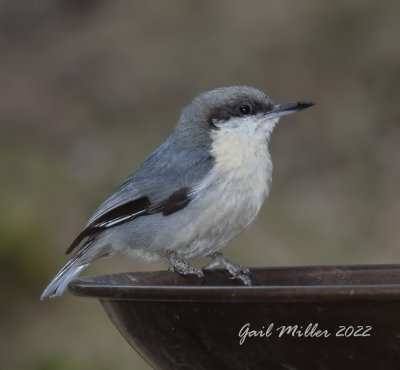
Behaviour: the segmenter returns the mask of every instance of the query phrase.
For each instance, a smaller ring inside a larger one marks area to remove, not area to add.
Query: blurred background
[[[341,0],[333,2],[306,0],[300,2],[278,1],[233,2],[229,1],[145,1],[57,0],[19,1],[1,0],[0,5],[0,169],[1,218],[0,227],[0,368],[41,370],[94,369],[150,369],[121,337],[96,301],[67,295],[52,301],[38,301],[42,290],[67,259],[64,252],[98,205],[171,133],[181,109],[199,93],[216,87],[243,84],[254,86],[268,92],[276,102],[308,100],[317,102],[312,109],[281,120],[270,143],[275,169],[271,193],[257,221],[223,251],[230,259],[251,266],[333,264],[400,263],[400,144],[400,22],[400,2],[394,0],[378,1]],[[96,262],[87,270],[87,274],[165,269],[167,265],[145,264],[122,257]]]

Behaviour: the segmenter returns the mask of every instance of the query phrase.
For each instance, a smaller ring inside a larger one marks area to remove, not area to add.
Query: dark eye
[[[248,104],[242,104],[240,105],[239,105],[238,109],[238,113],[241,115],[249,115],[252,111],[251,106]]]

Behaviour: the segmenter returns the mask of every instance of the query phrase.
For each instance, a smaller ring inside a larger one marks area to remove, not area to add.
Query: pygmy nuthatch
[[[252,285],[247,267],[232,263],[218,252],[222,247],[243,230],[254,220],[269,192],[272,172],[272,164],[268,148],[268,142],[274,128],[280,117],[311,107],[314,103],[302,102],[274,105],[268,96],[253,87],[233,86],[209,91],[198,96],[183,110],[173,133],[94,213],[85,227],[68,248],[67,253],[84,243],[44,290],[41,299],[58,296],[65,291],[70,281],[81,273],[93,260],[123,252],[148,261],[167,259],[171,269],[181,274],[195,274],[202,278],[203,271],[191,266],[186,260],[200,256],[209,256],[211,260],[206,269],[222,264],[234,278],[239,278],[245,285]]]

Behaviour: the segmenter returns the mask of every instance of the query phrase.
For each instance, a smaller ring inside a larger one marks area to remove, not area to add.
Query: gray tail
[[[83,258],[81,258],[93,243],[92,241],[89,241],[72,257],[58,273],[50,283],[45,289],[42,294],[40,298],[42,300],[49,298],[53,298],[59,296],[63,294],[67,288],[69,283],[83,271],[88,265],[90,261],[88,263],[87,258],[82,261]]]

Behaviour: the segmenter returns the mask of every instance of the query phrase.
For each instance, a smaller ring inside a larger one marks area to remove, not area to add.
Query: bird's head
[[[192,103],[183,110],[177,126],[177,132],[184,137],[189,138],[193,141],[198,140],[207,142],[211,140],[216,130],[220,131],[219,135],[226,133],[230,135],[235,135],[239,137],[248,138],[250,145],[252,140],[268,141],[273,130],[280,117],[300,111],[313,105],[313,103],[305,102],[300,102],[276,105],[272,101],[266,94],[259,90],[251,87],[243,86],[233,86],[214,89],[204,93],[195,98]]]

